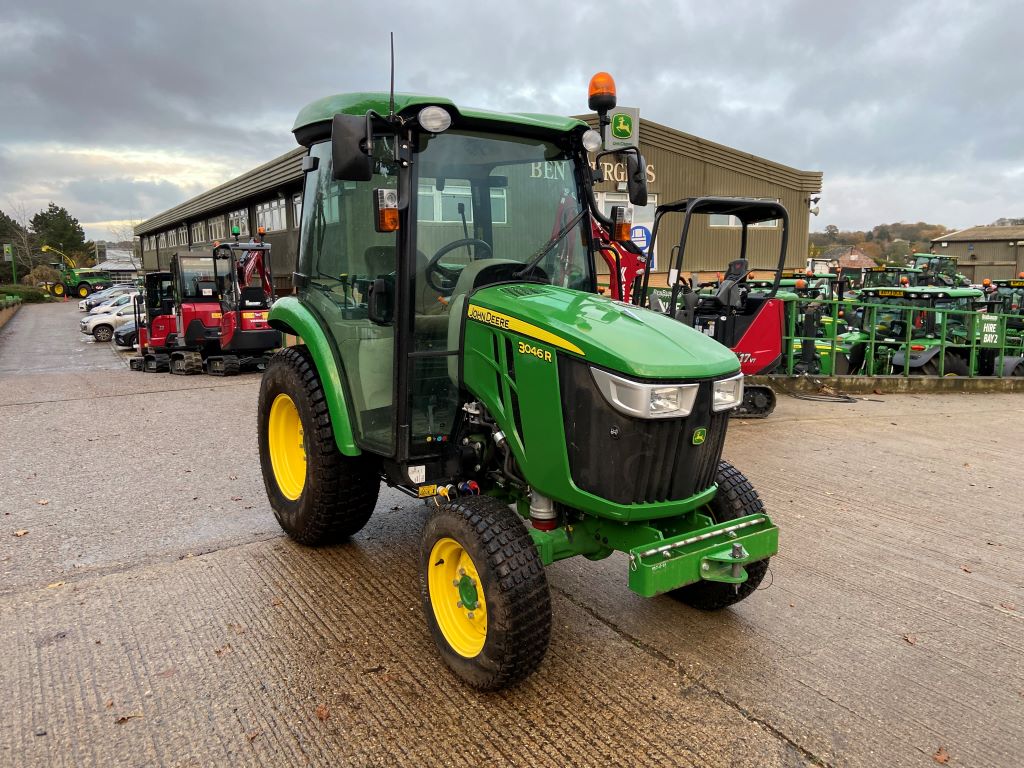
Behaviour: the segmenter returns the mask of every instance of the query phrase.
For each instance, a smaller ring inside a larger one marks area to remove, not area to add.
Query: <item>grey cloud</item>
[[[387,30],[395,29],[398,89],[439,93],[462,103],[498,109],[578,113],[584,111],[586,79],[599,68],[614,72],[622,103],[636,105],[653,120],[797,167],[825,171],[824,220],[851,227],[904,218],[967,226],[987,217],[1024,214],[1024,177],[1006,172],[1024,167],[1024,127],[1018,31],[1024,24],[1024,5],[1010,0],[976,3],[965,0],[835,3],[788,0],[721,4],[644,2],[618,6],[594,2],[563,4],[527,0],[510,6],[476,2],[391,3],[385,18],[377,5],[318,2],[110,2],[95,5],[42,0],[0,9],[8,33],[0,33],[0,104],[16,105],[0,124],[0,145],[46,141],[78,146],[171,150],[197,157],[218,157],[238,173],[291,147],[290,121],[302,104],[327,93],[388,87]],[[121,170],[96,176],[93,189],[111,208],[133,200],[145,216],[165,206],[165,187],[123,186],[130,175]],[[969,189],[980,197],[964,205],[952,188]],[[32,181],[24,176],[4,179],[11,188]],[[896,180],[901,192],[895,196],[880,187]],[[950,185],[949,195],[933,194],[939,184]],[[864,200],[848,197],[853,189],[864,192]]]

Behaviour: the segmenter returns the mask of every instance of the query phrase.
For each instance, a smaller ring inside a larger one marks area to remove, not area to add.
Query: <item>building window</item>
[[[204,222],[199,222],[191,224],[192,243],[202,243],[206,241],[205,232],[205,226]]]
[[[299,228],[301,220],[302,198],[302,193],[295,193],[292,198],[293,216],[293,227],[297,229]]]
[[[169,230],[166,234],[166,239],[168,247],[177,247],[177,230]]]
[[[743,225],[737,217],[720,214],[711,214],[709,217],[709,226],[714,228],[727,227],[739,228]],[[778,225],[778,220],[770,220],[768,221],[760,222],[750,225],[750,228],[776,228]],[[752,198],[755,199],[774,202],[780,202],[778,198]]]
[[[941,242],[941,247],[945,248],[948,247],[949,243],[944,241],[945,242]]]
[[[418,188],[418,207],[417,220],[423,222],[462,223],[462,216],[458,210],[459,203],[463,204],[467,224],[473,223],[471,190],[469,186],[448,182],[443,191],[437,190],[434,181],[427,183],[421,183]],[[503,188],[490,189],[492,223],[503,224],[507,223],[507,190]]]
[[[263,227],[266,232],[281,231],[286,230],[286,202],[284,198],[275,198],[275,199],[262,203],[256,205],[256,219],[257,227]]]
[[[180,246],[184,246],[188,244],[188,228],[184,223],[178,227],[177,232],[177,244]]]
[[[247,209],[239,209],[228,214],[229,234],[233,234],[233,230],[236,226],[240,229],[238,234],[242,237],[249,237],[249,221]]]
[[[211,241],[221,241],[225,239],[225,220],[224,216],[217,216],[208,220],[207,225],[209,237]]]
[[[158,247],[162,249],[167,247],[167,240],[166,233],[160,233],[158,236]]]

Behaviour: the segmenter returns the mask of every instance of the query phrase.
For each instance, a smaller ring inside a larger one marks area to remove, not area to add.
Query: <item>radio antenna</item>
[[[389,118],[394,117],[395,111],[395,99],[394,76],[395,71],[394,58],[394,35],[392,31],[390,34],[390,91]]]

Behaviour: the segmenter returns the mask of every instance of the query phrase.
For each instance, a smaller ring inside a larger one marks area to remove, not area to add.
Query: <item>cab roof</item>
[[[909,298],[976,298],[982,296],[983,292],[977,289],[967,288],[958,288],[938,286],[899,286],[887,287],[882,286],[861,289],[861,295],[876,296],[903,296]]]
[[[532,113],[503,113],[469,107],[460,107],[447,98],[411,93],[394,93],[395,112],[407,116],[425,106],[434,105],[446,108],[456,116],[476,120],[502,123],[523,128],[568,132],[577,129],[587,129],[587,124],[577,119],[561,116]],[[296,132],[307,127],[332,120],[335,114],[365,115],[370,109],[384,116],[389,112],[390,93],[385,92],[356,92],[325,96],[306,105],[299,111],[291,131]]]

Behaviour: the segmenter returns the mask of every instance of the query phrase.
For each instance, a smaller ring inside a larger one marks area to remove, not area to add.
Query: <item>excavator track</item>
[[[777,402],[776,395],[770,387],[763,385],[754,385],[746,384],[744,390],[744,396],[742,404],[732,412],[735,418],[765,418],[773,412]]]

